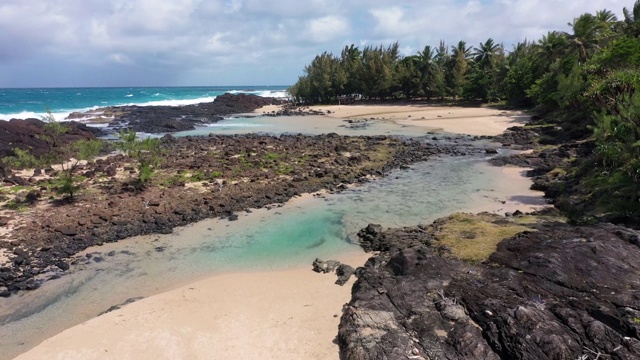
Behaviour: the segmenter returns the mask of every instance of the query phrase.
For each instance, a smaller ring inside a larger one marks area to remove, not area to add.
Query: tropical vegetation
[[[640,0],[630,8],[624,8],[621,20],[610,10],[582,14],[568,23],[569,31],[551,31],[536,41],[524,40],[510,49],[490,38],[474,47],[461,40],[452,47],[441,41],[438,47],[426,46],[415,55],[400,56],[398,42],[386,47],[365,46],[362,50],[353,45],[345,47],[339,57],[327,52],[315,57],[289,91],[296,102],[309,103],[334,103],[344,98],[357,96],[366,99],[461,99],[487,102],[500,100],[510,106],[531,108],[545,122],[558,128],[562,141],[579,141],[586,154],[573,161],[567,172],[566,192],[570,192],[569,185],[579,188],[582,199],[577,202],[597,204],[597,210],[638,218],[640,213],[640,107],[640,72]]]

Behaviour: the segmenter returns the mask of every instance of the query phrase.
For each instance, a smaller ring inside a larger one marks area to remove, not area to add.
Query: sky
[[[398,40],[403,55],[414,55],[426,45],[437,46],[441,39],[451,46],[463,39],[472,47],[490,38],[510,49],[512,45],[525,39],[536,40],[551,30],[571,31],[566,24],[582,13],[608,9],[621,18],[623,7],[632,8],[634,0],[245,0],[1,0],[0,5],[0,87],[55,87],[245,85],[289,85],[294,83],[314,56],[326,51],[339,55],[344,46],[388,45]]]

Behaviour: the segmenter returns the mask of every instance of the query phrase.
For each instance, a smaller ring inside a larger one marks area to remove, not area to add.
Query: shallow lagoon
[[[328,258],[359,250],[350,241],[358,230],[371,222],[389,226],[406,226],[430,222],[449,213],[477,207],[481,203],[493,202],[497,211],[501,201],[508,198],[499,169],[488,166],[482,157],[455,158],[444,157],[413,165],[409,170],[399,170],[386,177],[339,193],[293,200],[283,207],[270,210],[262,209],[242,214],[238,221],[210,219],[177,230],[173,234],[139,237],[87,250],[93,259],[87,264],[77,267],[74,273],[46,283],[36,292],[20,294],[0,302],[0,358],[11,358],[58,332],[96,316],[110,307],[132,298],[149,296],[216,273],[243,270],[263,270],[299,266],[309,266],[315,257]],[[259,121],[264,122],[263,127],[272,129],[271,133],[289,132],[322,133],[326,124],[319,127],[309,124],[308,119],[255,118],[251,119],[235,119],[235,123],[209,128],[208,132],[224,133],[253,126],[233,126],[238,124]],[[399,135],[425,135],[427,130],[376,122],[371,126],[358,130],[335,128],[341,133],[380,134],[392,131]],[[299,121],[300,126],[285,126]]]

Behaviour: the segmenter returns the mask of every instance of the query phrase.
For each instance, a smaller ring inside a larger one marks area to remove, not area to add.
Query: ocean
[[[130,105],[170,105],[174,106],[200,103],[213,101],[216,96],[226,93],[242,93],[273,97],[287,97],[286,86],[201,86],[197,87],[153,87],[89,88],[10,88],[0,89],[0,120],[9,120],[13,118],[40,118],[50,111],[58,121],[63,120],[72,112],[80,112],[107,106]]]

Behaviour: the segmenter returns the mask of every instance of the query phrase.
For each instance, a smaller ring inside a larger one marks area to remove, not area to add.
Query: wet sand
[[[334,284],[335,275],[314,273],[308,268],[263,272],[231,273],[212,277],[131,304],[118,311],[111,312],[67,330],[43,343],[17,359],[174,359],[337,359],[338,346],[332,342],[336,335],[342,305],[349,301],[353,279],[342,287]],[[361,253],[343,255],[339,260],[354,266],[362,266],[369,255]]]

